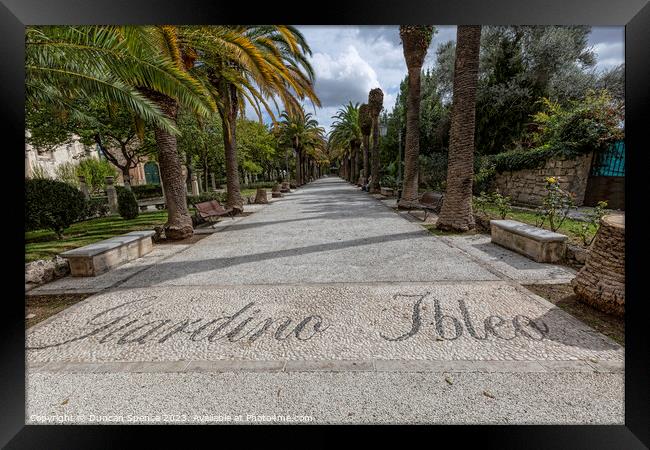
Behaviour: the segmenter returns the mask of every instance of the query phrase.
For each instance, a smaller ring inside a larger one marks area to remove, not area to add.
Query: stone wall
[[[495,181],[495,187],[504,195],[510,196],[514,204],[540,206],[546,193],[545,184],[546,177],[556,177],[561,188],[576,195],[575,201],[577,206],[583,206],[593,153],[585,154],[573,159],[555,159],[547,161],[544,167],[537,169],[528,169],[497,174]]]

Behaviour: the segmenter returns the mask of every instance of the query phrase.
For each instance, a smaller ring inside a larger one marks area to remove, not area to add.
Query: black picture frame
[[[520,0],[477,0],[450,2],[375,0],[331,0],[314,8],[283,6],[269,2],[244,6],[238,3],[218,1],[126,0],[0,0],[0,109],[6,131],[3,138],[6,167],[13,167],[3,178],[3,203],[15,199],[16,205],[11,211],[19,211],[23,206],[19,194],[11,195],[22,183],[18,147],[24,144],[24,29],[25,25],[119,23],[139,24],[154,23],[190,24],[205,23],[290,23],[304,25],[431,23],[440,25],[485,24],[625,25],[626,97],[626,204],[632,208],[626,208],[626,277],[625,426],[466,426],[419,428],[411,432],[421,435],[433,433],[432,439],[441,443],[443,437],[453,437],[456,446],[470,439],[477,439],[483,446],[505,448],[606,448],[629,449],[650,447],[650,353],[644,287],[644,256],[648,255],[648,233],[643,229],[648,189],[642,182],[649,168],[648,131],[650,123],[650,5],[645,0],[593,1],[540,0],[525,3]],[[4,323],[0,333],[0,345],[2,350],[0,444],[12,448],[83,448],[114,447],[130,440],[142,427],[110,426],[25,426],[25,338],[23,292],[10,295],[8,289],[4,289]],[[24,242],[18,242],[4,271],[6,287],[13,286],[21,290],[18,257],[24,250]],[[24,232],[15,212],[4,222],[5,236],[21,236]],[[153,431],[158,438],[167,438],[167,430],[157,426]],[[179,431],[195,433],[195,427],[181,427]],[[16,157],[15,167],[7,162]]]

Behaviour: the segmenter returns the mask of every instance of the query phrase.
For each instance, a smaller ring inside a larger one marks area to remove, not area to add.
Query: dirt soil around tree
[[[84,293],[82,294],[43,295],[35,295],[25,296],[26,314],[26,319],[25,323],[26,329],[31,327],[36,324],[81,301],[92,295],[91,293]]]
[[[570,284],[531,284],[523,286],[536,294],[544,298],[588,325],[596,330],[609,337],[621,345],[625,345],[625,325],[624,318],[618,318],[599,311],[579,301]]]

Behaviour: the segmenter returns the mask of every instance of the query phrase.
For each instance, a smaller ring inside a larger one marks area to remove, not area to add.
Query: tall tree
[[[304,161],[308,156],[307,150],[322,145],[324,130],[313,117],[311,113],[305,113],[304,109],[300,109],[291,113],[286,111],[282,113],[280,121],[276,129],[279,144],[289,146],[294,150],[296,157],[296,183],[299,185],[305,184],[307,178],[304,169]]]
[[[329,143],[331,147],[337,147],[349,149],[347,153],[349,156],[350,165],[347,180],[353,183],[357,183],[359,176],[359,157],[362,134],[359,121],[359,105],[350,103],[340,108],[334,116],[331,117],[335,119],[332,125],[329,137]]]
[[[164,228],[166,237],[175,240],[187,238],[193,234],[193,228],[192,221],[187,204],[187,189],[183,175],[181,159],[177,147],[177,135],[157,125],[154,130],[157,145],[161,179],[165,196],[168,218]],[[173,62],[178,70],[188,74],[195,63],[197,56],[196,52],[182,41],[179,35],[179,29],[174,26],[158,26],[160,51],[166,54]],[[167,118],[176,125],[180,105],[178,99],[143,86],[141,90],[148,98],[156,103]],[[192,78],[197,85],[203,87],[198,80]],[[206,90],[206,96],[210,98]]]
[[[400,34],[403,46],[403,51],[408,71],[408,91],[406,121],[405,154],[403,189],[399,203],[400,207],[407,207],[418,201],[418,168],[420,131],[419,127],[420,105],[421,68],[434,32],[434,27],[429,25],[401,25]]]
[[[465,231],[474,228],[475,224],[472,209],[472,186],[473,178],[476,95],[478,78],[481,26],[458,26],[457,31],[456,58],[454,73],[452,117],[451,122],[449,155],[447,177],[447,188],[437,225],[438,229]]]
[[[380,187],[379,179],[380,173],[379,150],[379,115],[383,107],[383,91],[379,88],[375,88],[369,91],[368,103],[369,111],[371,117],[372,125],[371,172],[372,182],[368,190],[372,193],[380,193]]]
[[[359,125],[361,130],[363,146],[363,167],[362,184],[365,185],[367,181],[370,169],[369,164],[369,154],[370,150],[369,145],[370,139],[370,135],[372,131],[372,120],[369,113],[369,109],[368,105],[364,103],[359,108]]]
[[[35,27],[28,29],[26,46],[27,104],[31,107],[41,104],[51,104],[70,109],[73,114],[81,114],[71,104],[71,99],[94,95],[126,107],[140,116],[142,120],[153,125],[159,154],[159,161],[166,198],[168,215],[165,234],[171,239],[183,238],[192,234],[193,230],[186,202],[185,187],[176,147],[176,115],[179,104],[184,104],[207,117],[215,108],[214,102],[203,85],[190,75],[187,70],[192,58],[184,58],[174,27],[128,26],[80,26],[76,27]]]
[[[307,59],[310,49],[303,36],[295,27],[279,25],[277,26],[232,26],[215,28],[209,27],[209,33],[203,33],[204,27],[192,27],[195,36],[203,37],[202,44],[199,48],[204,56],[205,72],[215,98],[220,118],[223,123],[228,195],[227,200],[228,205],[243,211],[243,200],[240,193],[238,172],[236,137],[237,116],[243,114],[246,101],[250,104],[261,119],[261,106],[265,109],[275,122],[275,114],[269,103],[277,105],[276,98],[282,102],[285,110],[292,112],[301,108],[301,101],[308,99],[315,105],[321,106],[313,88],[313,70]],[[214,51],[214,41],[232,40],[236,45]]]
[[[159,35],[156,27],[128,26],[31,26],[26,28],[25,57],[26,79],[26,105],[28,109],[39,109],[53,107],[72,115],[83,116],[88,113],[79,109],[79,98],[99,98],[109,103],[117,104],[136,114],[148,123],[152,123],[171,132],[177,131],[172,121],[168,119],[156,104],[142,94],[138,87],[143,86],[154,91],[173,97],[206,115],[215,107],[206,96],[203,88],[159,49]]]

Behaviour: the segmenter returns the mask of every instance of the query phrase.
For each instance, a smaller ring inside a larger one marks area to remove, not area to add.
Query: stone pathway
[[[244,422],[260,422],[274,416],[276,422],[311,420],[318,423],[623,423],[623,348],[519,285],[532,282],[567,282],[575,272],[560,266],[537,263],[491,244],[486,236],[433,236],[376,199],[337,178],[324,178],[300,189],[242,219],[221,226],[219,231],[193,245],[153,257],[115,283],[97,280],[105,290],[28,330],[27,413],[29,424],[75,416],[74,423],[99,423],[103,415],[141,416],[139,421],[181,422],[224,422],[223,416],[252,415]],[[70,289],[89,280],[58,280]]]

